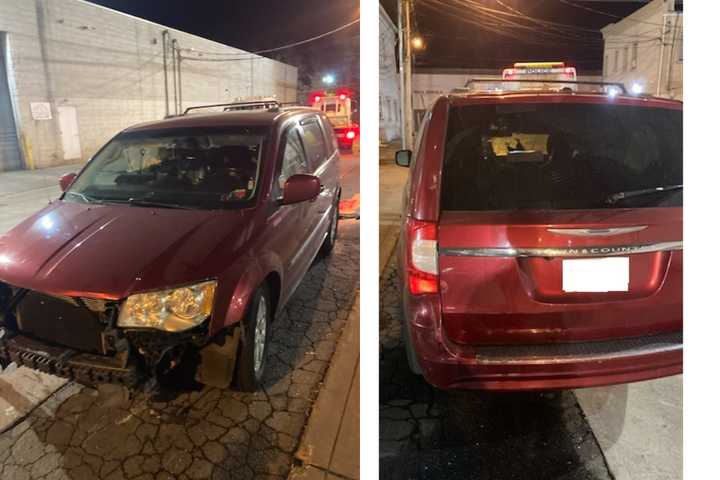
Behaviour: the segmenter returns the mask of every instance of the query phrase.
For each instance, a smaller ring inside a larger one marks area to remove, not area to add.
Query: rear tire
[[[234,380],[235,387],[241,391],[248,392],[254,392],[260,388],[267,361],[268,332],[273,308],[267,286],[263,284],[258,288],[253,296],[244,324],[245,332],[245,340],[239,347],[239,351],[236,357]]]
[[[324,241],[320,249],[319,253],[321,257],[328,256],[332,252],[337,236],[337,231],[339,219],[339,194],[333,205],[331,215],[331,223],[329,227]]]
[[[416,353],[412,344],[408,330],[407,324],[403,321],[402,334],[402,339],[404,344],[406,356],[409,368],[412,373],[418,375],[422,375],[422,370],[418,361]]]

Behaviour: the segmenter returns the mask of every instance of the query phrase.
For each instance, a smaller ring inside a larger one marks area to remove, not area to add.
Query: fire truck
[[[341,149],[348,150],[352,149],[353,142],[357,140],[359,136],[359,125],[353,121],[353,105],[355,102],[352,91],[348,89],[338,89],[336,90],[325,90],[313,92],[308,96],[308,104],[313,108],[323,111],[333,125],[338,144]]]

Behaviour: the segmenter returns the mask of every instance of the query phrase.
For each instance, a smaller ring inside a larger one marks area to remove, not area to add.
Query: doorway
[[[20,151],[13,107],[10,91],[9,72],[9,51],[7,47],[7,34],[4,32],[0,32],[0,171],[18,170],[23,168],[23,163],[22,156]]]

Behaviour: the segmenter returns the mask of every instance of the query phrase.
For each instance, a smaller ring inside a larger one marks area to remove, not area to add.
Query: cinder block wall
[[[14,87],[11,92],[17,112],[19,133],[24,139],[22,147],[26,163],[39,168],[87,160],[113,135],[134,123],[162,118],[165,114],[165,86],[163,70],[163,31],[168,30],[170,40],[175,39],[180,48],[219,53],[236,53],[242,61],[224,62],[183,61],[181,69],[183,108],[194,105],[232,101],[237,98],[274,96],[281,101],[296,101],[297,68],[273,60],[257,56],[202,38],[79,0],[0,0],[0,32],[7,32],[10,65],[9,78]],[[62,105],[75,106],[82,154],[80,158],[67,158],[62,146],[57,110]],[[33,120],[30,108],[31,102],[49,102],[52,108],[53,120]],[[170,114],[175,113],[171,55],[169,51],[168,74]],[[197,52],[187,52],[185,56],[198,57]],[[204,54],[202,58],[228,58]]]

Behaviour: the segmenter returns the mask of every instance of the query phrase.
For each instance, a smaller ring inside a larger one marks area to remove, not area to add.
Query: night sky
[[[590,12],[556,0],[475,0],[475,4],[512,15],[503,15],[488,10],[480,11],[479,16],[485,18],[471,17],[469,8],[452,10],[451,5],[461,3],[456,0],[414,0],[414,15],[415,29],[426,41],[426,50],[416,54],[415,64],[419,67],[458,68],[503,68],[517,61],[565,61],[577,67],[579,72],[602,69],[602,36],[597,32],[559,28],[521,18],[522,14],[537,19],[571,25],[591,30],[597,30],[617,20],[609,16]],[[590,1],[570,0],[571,3],[623,17],[642,7],[645,3],[637,1]],[[396,21],[397,0],[380,0],[388,13]],[[511,27],[508,23],[520,24],[522,28]],[[548,33],[538,35],[537,30]],[[570,40],[570,35],[578,40]],[[488,13],[496,18],[489,18]]]
[[[350,22],[359,17],[359,0],[202,0],[90,0],[91,2],[248,51],[263,50],[299,41],[321,34]],[[355,78],[343,79],[344,83],[354,84],[359,77],[359,24],[309,44],[265,55],[295,65],[308,67],[304,73],[319,74],[331,71],[338,72],[339,77],[350,76]]]

